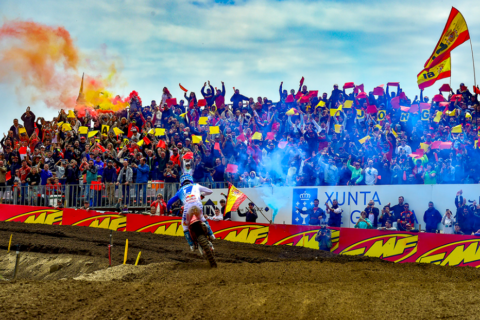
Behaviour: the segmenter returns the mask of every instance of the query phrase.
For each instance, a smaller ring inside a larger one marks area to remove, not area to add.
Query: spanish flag
[[[247,197],[247,196],[236,188],[231,184],[229,186],[227,197],[227,201],[225,209],[225,213],[233,211],[236,211],[240,205]]]
[[[431,56],[426,62],[424,66],[425,69],[428,69],[444,61],[451,51],[466,41],[470,39],[468,28],[465,20],[462,14],[456,9],[453,6],[451,12],[441,36]]]
[[[417,82],[419,89],[423,89],[431,86],[438,80],[450,77],[451,75],[451,59],[449,54],[446,59],[440,63],[428,69],[422,70],[417,76]]]

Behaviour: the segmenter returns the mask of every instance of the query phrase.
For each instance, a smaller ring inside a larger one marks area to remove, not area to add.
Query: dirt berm
[[[250,245],[217,240],[215,244],[219,269],[210,269],[206,261],[197,254],[190,252],[183,238],[140,233],[128,233],[114,232],[113,267],[108,269],[108,247],[111,231],[84,227],[34,225],[0,222],[0,302],[0,319],[137,319],[141,318],[162,319],[166,318],[187,319],[415,319],[449,318],[478,319],[480,312],[479,271],[473,268],[441,267],[431,265],[397,264],[361,257],[340,256],[299,247]],[[21,256],[17,282],[7,281],[13,277],[16,244],[20,244]],[[129,239],[129,258],[126,265],[122,265],[125,241]],[[6,250],[11,233],[13,236],[13,249],[8,255]],[[141,250],[140,266],[132,266]]]

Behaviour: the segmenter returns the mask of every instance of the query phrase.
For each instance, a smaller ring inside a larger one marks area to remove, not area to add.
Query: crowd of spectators
[[[463,196],[463,190],[457,192],[455,199],[456,213],[454,215],[448,208],[443,215],[436,209],[433,202],[428,202],[428,209],[424,212],[423,216],[414,214],[414,211],[401,195],[398,199],[398,204],[392,206],[390,202],[381,209],[375,207],[375,202],[370,200],[367,207],[362,211],[354,227],[361,229],[374,229],[390,231],[409,231],[418,232],[421,225],[423,230],[428,233],[441,233],[448,234],[475,235],[480,236],[480,205],[474,201],[467,205],[467,200]],[[308,224],[312,226],[318,226],[327,225],[331,227],[341,227],[341,223],[343,210],[338,204],[337,200],[333,200],[331,207],[325,202],[326,211],[319,207],[319,200],[315,198],[313,207],[306,212],[308,215]]]
[[[93,206],[101,201],[116,206],[120,196],[125,204],[131,203],[130,191],[135,193],[137,201],[146,201],[146,184],[153,181],[177,183],[182,173],[190,173],[197,182],[213,187],[225,187],[228,182],[240,187],[254,187],[276,185],[296,186],[478,183],[480,179],[479,153],[477,147],[479,116],[478,88],[474,88],[474,95],[463,83],[455,93],[449,86],[447,94],[444,85],[431,101],[420,92],[420,98],[407,96],[398,83],[389,83],[366,94],[363,87],[347,83],[341,89],[335,84],[330,94],[308,89],[302,82],[298,90],[285,91],[281,82],[278,97],[249,97],[236,88],[227,102],[225,85],[215,89],[208,81],[201,89],[202,100],[193,91],[177,102],[167,88],[163,88],[161,100],[144,105],[137,93],[131,95],[128,108],[114,111],[80,105],[73,111],[60,110],[59,115],[49,120],[36,116],[29,107],[19,120],[15,118],[10,129],[1,140],[0,167],[0,187],[21,186],[46,190],[51,194],[61,193],[72,187],[69,201],[76,204],[87,198]],[[28,198],[27,191],[19,191],[22,201]],[[164,194],[167,200],[177,189]],[[79,189],[78,185],[96,186]],[[155,212],[161,212],[157,205]]]

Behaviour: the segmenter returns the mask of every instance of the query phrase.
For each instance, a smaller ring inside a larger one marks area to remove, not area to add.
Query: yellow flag
[[[397,138],[398,138],[398,134],[392,129],[392,134]]]
[[[433,121],[437,123],[440,122],[442,116],[442,112],[441,111],[437,111],[435,117]]]
[[[462,133],[462,125],[458,125],[454,127],[453,127],[451,131],[451,133]]]
[[[57,125],[60,129],[62,127],[64,122],[61,122],[57,123]]]
[[[472,118],[471,114],[467,112],[465,116],[468,120],[469,119]]]
[[[333,116],[337,115],[337,111],[338,113],[341,109],[342,111],[342,106],[339,106],[338,109],[330,109],[330,115]]]
[[[153,128],[149,130],[148,133],[149,134],[154,134],[154,129]]]
[[[217,126],[212,126],[208,129],[210,130],[210,134],[219,134],[219,127]]]
[[[180,114],[180,117],[185,117],[187,113],[186,112],[182,114]]]
[[[362,144],[363,144],[368,140],[370,139],[370,136],[366,135],[368,136],[365,136],[364,138],[357,140]]]
[[[76,117],[73,111],[71,110],[69,110],[68,113],[67,118],[76,118]]]
[[[478,140],[475,140],[474,143],[474,148],[477,149],[478,147]]]
[[[163,128],[156,128],[155,131],[155,136],[164,136],[165,134],[165,129]]]
[[[114,127],[113,130],[115,135],[120,135],[124,133],[123,131],[116,127]]]
[[[139,146],[142,146],[144,144],[144,140],[141,140],[137,142],[138,147]]]
[[[335,124],[335,132],[337,133],[341,133],[341,131],[342,125]]]
[[[96,130],[92,131],[88,132],[88,133],[87,137],[90,138],[94,136],[98,133],[98,130]]]
[[[382,129],[382,126],[380,125],[375,125],[376,128]]]
[[[259,132],[255,132],[253,136],[252,135],[252,140],[262,140],[262,134]]]
[[[455,116],[456,114],[456,109],[455,109],[451,111],[448,111],[448,110],[444,113],[450,116]]]
[[[20,127],[19,129],[19,133],[21,134],[26,133],[26,129],[24,127]]]
[[[319,102],[316,106],[315,108],[322,107],[324,107],[326,105],[324,101],[323,100],[319,101]]]
[[[81,126],[80,128],[79,126],[79,134],[87,134],[89,129],[89,128],[85,126]]]
[[[422,149],[426,152],[428,151],[429,145],[425,143],[421,143],[420,145],[421,149]]]
[[[104,135],[108,135],[109,129],[110,131],[110,126],[106,125],[102,125],[101,134]]]
[[[208,117],[200,117],[199,120],[198,124],[199,123],[201,125],[206,125],[208,120]]]
[[[295,114],[295,110],[296,109],[292,108],[286,112],[286,115],[294,115]]]
[[[346,109],[351,108],[352,108],[353,102],[352,100],[346,100],[343,107]]]
[[[62,131],[68,131],[72,130],[72,128],[70,124],[68,123],[64,123],[62,126]]]
[[[192,143],[195,144],[202,142],[202,136],[192,135]]]

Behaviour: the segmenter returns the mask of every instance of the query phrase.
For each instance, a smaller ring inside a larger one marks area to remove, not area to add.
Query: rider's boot
[[[205,221],[206,227],[207,225],[208,236],[209,236],[211,240],[215,240],[216,239],[210,226],[208,222],[209,221]]]
[[[190,250],[193,251],[194,251],[194,244],[192,239],[188,230],[186,231],[184,231],[184,235],[190,247]]]

